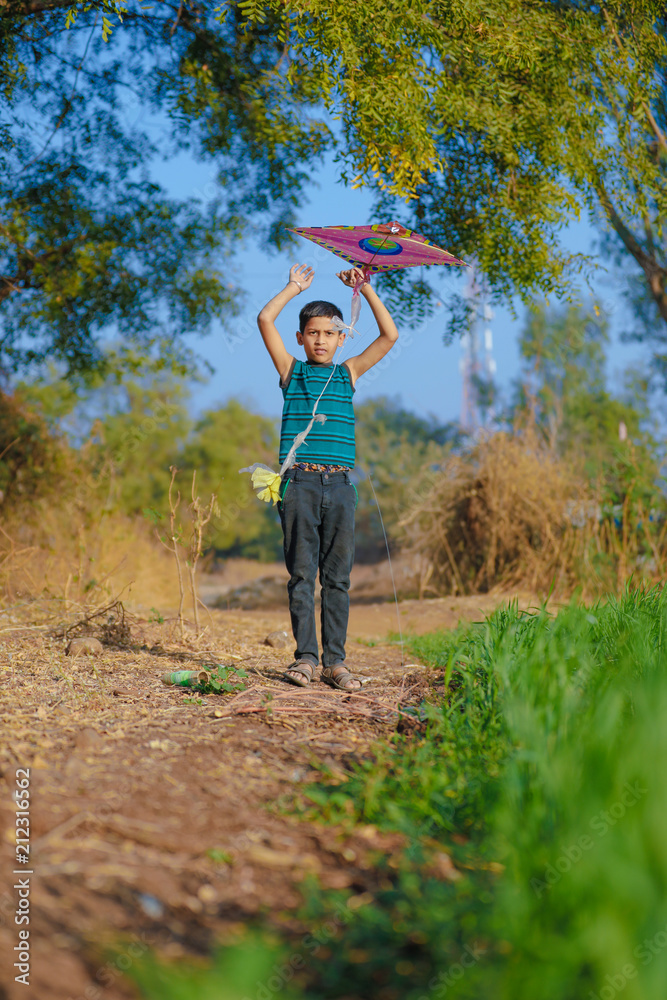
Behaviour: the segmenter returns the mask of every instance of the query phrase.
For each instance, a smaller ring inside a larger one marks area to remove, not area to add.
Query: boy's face
[[[313,317],[307,321],[303,333],[297,332],[297,342],[304,347],[308,361],[327,364],[331,362],[338,347],[344,343],[346,334],[341,332],[333,325],[331,317]]]

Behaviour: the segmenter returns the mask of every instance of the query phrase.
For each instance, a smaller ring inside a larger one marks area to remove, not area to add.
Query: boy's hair
[[[299,327],[300,333],[303,333],[307,323],[311,318],[320,317],[331,318],[335,316],[343,320],[343,315],[339,308],[332,303],[321,300],[318,300],[307,303],[301,310],[299,316]]]

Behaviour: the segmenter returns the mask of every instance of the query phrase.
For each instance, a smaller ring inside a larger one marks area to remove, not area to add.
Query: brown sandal
[[[323,682],[337,689],[349,692],[361,690],[362,685],[360,680],[352,675],[347,669],[345,665],[343,663],[332,666],[323,668],[320,678]],[[355,682],[355,686],[350,687],[350,681]]]
[[[314,673],[314,666],[309,660],[298,660],[291,664],[283,674],[282,679],[287,682],[302,687],[306,687],[312,681]],[[288,676],[289,672],[297,673],[300,677],[292,677]]]

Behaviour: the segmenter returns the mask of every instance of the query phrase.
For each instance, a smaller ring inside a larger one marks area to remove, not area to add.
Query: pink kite
[[[291,232],[309,239],[363,271],[365,281],[369,280],[372,274],[415,266],[437,264],[448,266],[467,266],[465,262],[431,242],[422,235],[408,229],[395,222],[363,226],[335,226],[316,228],[289,228]],[[354,288],[351,324],[353,328],[358,317],[360,305],[359,289],[362,281]]]
[[[364,226],[336,226],[317,228],[292,228],[288,230],[315,242],[368,274],[422,265],[439,264],[447,266],[466,266],[465,262],[437,246],[421,235],[402,226],[396,222]]]

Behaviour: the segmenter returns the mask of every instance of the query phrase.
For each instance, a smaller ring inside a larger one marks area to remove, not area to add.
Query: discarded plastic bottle
[[[204,670],[199,671],[185,670],[164,673],[161,678],[163,683],[168,686],[195,687],[208,683],[210,680],[210,674]]]

